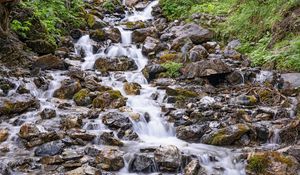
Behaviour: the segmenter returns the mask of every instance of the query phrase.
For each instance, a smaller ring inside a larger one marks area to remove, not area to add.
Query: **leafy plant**
[[[179,72],[183,65],[182,63],[170,62],[168,62],[161,65],[167,70],[166,73],[167,76],[170,77],[174,78],[180,76],[180,72]]]
[[[30,32],[30,28],[32,24],[28,21],[23,22],[23,23],[17,20],[13,20],[11,23],[11,29],[20,35],[25,38],[27,37],[26,34],[29,30]]]

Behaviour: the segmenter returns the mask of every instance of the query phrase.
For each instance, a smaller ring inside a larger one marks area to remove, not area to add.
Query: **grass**
[[[171,61],[165,63],[163,63],[162,66],[163,67],[167,70],[166,73],[167,76],[170,77],[175,78],[180,76],[180,69],[181,69],[183,65],[182,63],[178,63]]]
[[[282,20],[285,13],[293,7],[300,7],[300,0],[201,0],[197,1],[175,0],[160,0],[164,15],[170,20],[173,20],[177,18],[182,18],[188,21],[192,21],[191,15],[195,13],[203,13],[213,15],[219,15],[224,16],[227,18],[225,22],[221,22],[216,25],[208,26],[217,33],[217,40],[225,42],[232,39],[241,39],[242,45],[238,50],[247,56],[252,60],[253,66],[260,66],[273,64],[273,68],[285,71],[300,71],[300,37],[295,33],[286,31],[284,37],[277,41],[273,47],[268,47],[269,43],[273,39],[275,34],[273,29],[276,24]]]

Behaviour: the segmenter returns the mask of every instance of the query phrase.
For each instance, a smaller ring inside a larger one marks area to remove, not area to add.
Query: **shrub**
[[[180,76],[180,68],[182,68],[183,64],[181,63],[172,62],[168,62],[161,65],[168,71],[166,71],[166,75],[169,77],[175,78],[179,76]]]

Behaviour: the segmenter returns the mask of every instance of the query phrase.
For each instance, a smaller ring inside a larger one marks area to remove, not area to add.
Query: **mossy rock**
[[[173,61],[177,60],[179,57],[177,53],[166,53],[167,54],[163,54],[161,57],[160,55],[160,61],[164,63],[166,62]]]
[[[87,14],[86,17],[87,23],[90,28],[93,28],[94,24],[95,26],[96,21],[95,16],[91,14]]]
[[[180,96],[184,97],[189,98],[197,97],[198,95],[197,93],[192,91],[181,88],[174,89],[170,88],[167,88],[166,91],[167,95],[172,96]]]
[[[89,95],[90,91],[86,89],[81,89],[80,91],[76,93],[73,97],[73,99],[78,106],[88,106],[92,102],[90,97]]]
[[[96,29],[98,30],[92,30],[90,33],[91,40],[92,39],[95,41],[99,42],[104,41],[106,37],[105,36],[105,31],[100,29]]]
[[[269,160],[267,156],[263,155],[255,155],[251,157],[250,157],[249,161],[248,159],[247,169],[251,171],[252,172],[259,174],[262,174],[266,172],[266,170],[269,165],[268,165],[270,160]]]
[[[126,28],[126,29],[131,30],[140,29],[141,28],[145,28],[145,23],[141,21],[131,22],[133,21],[129,21],[125,23],[124,24]]]
[[[94,108],[106,109],[107,108],[118,108],[122,107],[126,105],[126,98],[123,97],[120,91],[114,90],[108,90],[108,91],[100,93],[93,101],[92,103]]]

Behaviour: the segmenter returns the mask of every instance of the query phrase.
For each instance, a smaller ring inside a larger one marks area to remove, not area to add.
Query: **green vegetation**
[[[183,65],[182,63],[178,63],[174,62],[170,61],[172,62],[167,62],[162,64],[163,67],[167,70],[166,73],[167,76],[170,77],[176,78],[176,77],[180,76],[180,69],[181,69]]]
[[[263,154],[264,155],[253,155],[248,161],[247,169],[248,169],[257,174],[263,174],[266,170],[268,168],[269,160],[268,156],[267,156]]]
[[[102,7],[106,10],[111,13],[115,12],[116,7],[121,5],[122,4],[120,0],[105,0],[103,4],[102,3]]]
[[[22,23],[21,22],[17,20],[13,20],[11,23],[11,26],[12,30],[16,32],[20,35],[25,38],[26,37],[26,33],[30,31],[30,27],[33,25],[29,22],[31,21],[26,21]]]
[[[162,5],[163,13],[166,16],[171,20],[175,19],[179,17],[191,21],[191,15],[195,13],[203,13],[213,15],[219,15],[227,17],[225,22],[218,22],[217,24],[207,25],[217,33],[217,39],[225,42],[229,40],[238,38],[242,41],[242,45],[239,51],[249,56],[252,61],[254,66],[267,66],[271,68],[275,68],[281,70],[289,70],[300,71],[300,42],[299,31],[294,31],[293,27],[299,23],[299,14],[293,15],[289,18],[287,14],[300,7],[300,0],[276,0],[272,1],[258,0],[203,0],[196,1],[176,0],[160,0],[160,4]]]

